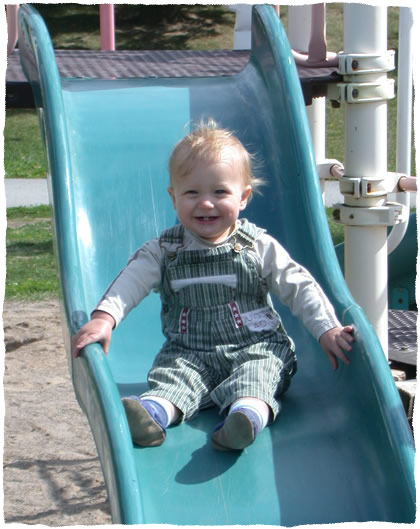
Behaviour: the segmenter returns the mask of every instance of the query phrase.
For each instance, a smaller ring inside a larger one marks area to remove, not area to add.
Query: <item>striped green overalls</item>
[[[284,330],[278,314],[274,311],[265,281],[260,277],[258,258],[255,252],[249,250],[263,230],[243,219],[241,225],[229,242],[218,247],[194,251],[183,250],[183,228],[180,224],[162,233],[160,243],[163,248],[178,246],[175,252],[166,251],[162,269],[161,297],[162,301],[162,327],[166,340],[149,373],[148,380],[150,391],[144,394],[164,397],[180,409],[185,420],[192,418],[200,409],[216,404],[223,411],[240,397],[255,397],[263,400],[272,408],[274,419],[279,410],[278,397],[287,389],[296,370],[296,360],[293,343]]]

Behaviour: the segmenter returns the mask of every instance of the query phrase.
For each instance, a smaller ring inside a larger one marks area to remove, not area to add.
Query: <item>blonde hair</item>
[[[254,157],[248,152],[240,141],[227,129],[219,128],[214,119],[209,119],[207,123],[201,121],[198,127],[187,135],[177,143],[171,155],[169,162],[170,184],[173,185],[174,180],[190,174],[197,162],[212,163],[220,161],[231,160],[238,162],[241,174],[245,185],[251,185],[252,191],[256,191],[259,186],[263,184],[263,180],[254,176],[252,167]]]

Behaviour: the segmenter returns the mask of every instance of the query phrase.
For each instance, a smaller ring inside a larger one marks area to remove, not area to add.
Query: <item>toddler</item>
[[[352,349],[352,328],[341,326],[328,299],[308,271],[291,259],[283,247],[262,229],[239,217],[260,181],[252,175],[250,154],[235,136],[211,122],[201,125],[177,144],[170,158],[170,185],[168,189],[179,223],[145,244],[130,257],[127,265],[108,288],[88,321],[72,339],[73,354],[77,357],[85,346],[99,341],[107,355],[113,330],[141,300],[153,290],[160,293],[162,303],[161,316],[163,333],[166,339],[148,375],[149,392],[122,399],[134,444],[142,446],[157,446],[164,442],[168,426],[194,417],[199,410],[216,404],[226,417],[214,430],[211,436],[212,446],[219,450],[241,450],[249,446],[264,427],[274,421],[280,409],[280,397],[287,389],[296,370],[294,346],[272,304],[270,292],[287,305],[319,342],[333,367],[337,369],[337,358],[348,364],[346,352]]]

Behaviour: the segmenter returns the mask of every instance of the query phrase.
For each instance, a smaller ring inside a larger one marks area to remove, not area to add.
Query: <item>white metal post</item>
[[[236,13],[234,32],[234,50],[247,50],[251,49],[251,36],[252,14],[253,4],[235,4],[228,6],[230,10],[235,11]]]
[[[306,52],[308,51],[311,28],[311,19],[312,9],[311,5],[305,5],[301,6],[288,6],[288,36],[291,47],[296,50]]]
[[[315,157],[316,162],[318,165],[324,162],[326,158],[326,104],[325,97],[313,98],[311,105],[306,107],[311,134]],[[320,180],[320,184],[324,202],[325,204],[325,181],[322,177]]]
[[[413,50],[413,27],[414,23],[412,9],[407,7],[400,7],[399,34],[399,48],[398,71],[398,109],[397,132],[397,143],[396,170],[407,175],[411,175],[411,150],[412,128],[412,105],[413,83],[413,68],[412,64]]]
[[[357,225],[345,225],[345,273],[346,281],[356,301],[364,310],[376,332],[386,355],[388,351],[387,250],[387,226],[362,221]],[[370,182],[380,181],[385,178],[387,169],[387,101],[368,97],[364,103],[344,102],[345,136],[345,177],[366,179]],[[370,57],[385,56],[387,49],[387,8],[358,4],[344,4],[344,54],[366,55]],[[344,205],[359,208],[373,208],[386,205],[386,195],[370,196],[366,193],[345,195]],[[382,84],[386,82],[387,74],[381,71],[368,71],[347,76],[347,82]],[[358,98],[358,89],[350,85],[351,97]]]
[[[288,37],[291,47],[300,52],[308,52],[310,40],[312,24],[312,5],[306,5],[302,6],[289,6],[288,11]],[[325,98],[321,97],[312,100],[312,104],[306,107],[316,162],[321,163],[325,161],[326,151],[325,137],[326,133],[325,116]],[[324,195],[324,180],[321,179],[321,188]]]
[[[413,54],[413,27],[414,23],[412,9],[407,7],[400,7],[399,32],[398,76],[397,133],[396,162],[396,172],[411,175],[411,151],[412,129],[412,106],[413,84],[413,68],[412,64]],[[395,226],[394,227],[388,237],[388,255],[398,247],[407,230],[409,217],[407,215],[407,221]],[[396,194],[395,199],[409,208],[410,204],[410,193],[406,192],[400,192]]]

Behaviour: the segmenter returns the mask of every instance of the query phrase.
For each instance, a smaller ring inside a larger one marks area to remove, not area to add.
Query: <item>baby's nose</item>
[[[210,197],[203,197],[200,203],[200,206],[209,209],[214,208],[214,204]]]

